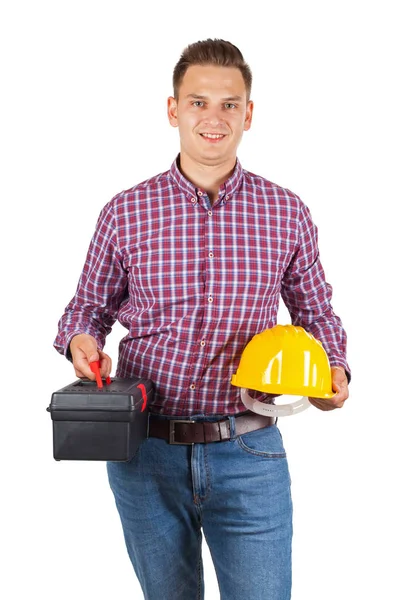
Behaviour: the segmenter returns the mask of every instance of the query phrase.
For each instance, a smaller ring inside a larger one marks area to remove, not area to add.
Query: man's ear
[[[246,114],[244,126],[244,131],[248,131],[250,129],[252,121],[253,111],[254,106],[253,101],[249,101],[247,104],[246,110]]]
[[[177,100],[173,97],[172,96],[168,97],[168,105],[167,109],[169,122],[170,122],[171,126],[176,127],[178,127],[177,105]]]

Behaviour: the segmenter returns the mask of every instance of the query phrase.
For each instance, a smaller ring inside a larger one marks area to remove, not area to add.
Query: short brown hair
[[[252,79],[252,74],[249,66],[244,60],[242,53],[236,46],[229,42],[221,39],[209,39],[188,45],[184,50],[180,58],[173,71],[173,85],[174,97],[178,98],[179,89],[181,85],[184,75],[189,67],[195,65],[215,65],[227,67],[234,67],[240,69],[245,85],[248,99],[250,98]]]

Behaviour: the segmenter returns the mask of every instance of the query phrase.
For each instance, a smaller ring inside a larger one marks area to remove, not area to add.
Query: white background
[[[186,44],[209,37],[221,37],[238,45],[253,70],[254,121],[238,152],[244,167],[298,193],[309,207],[319,229],[321,255],[328,281],[334,286],[333,307],[342,319],[349,337],[348,355],[352,370],[351,397],[343,410],[325,414],[315,409],[280,421],[292,473],[295,514],[293,600],[399,599],[398,569],[399,509],[398,479],[399,377],[398,273],[399,133],[399,45],[395,1],[285,2],[191,2],[77,1],[12,1],[2,3],[0,17],[1,73],[1,354],[1,533],[2,559],[1,596],[8,600],[31,598],[77,600],[142,597],[125,549],[119,519],[107,481],[104,463],[53,461],[51,418],[46,411],[52,392],[75,380],[71,365],[52,348],[58,320],[75,289],[98,214],[105,203],[118,192],[169,168],[179,148],[178,134],[166,121],[166,97],[171,94],[172,70]],[[218,597],[214,571],[205,548],[207,598]],[[124,332],[116,325],[105,349],[117,361],[117,342]],[[282,306],[279,322],[288,322]]]

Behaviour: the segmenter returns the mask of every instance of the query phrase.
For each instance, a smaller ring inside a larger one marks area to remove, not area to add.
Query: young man
[[[117,318],[129,331],[120,344],[117,377],[147,377],[155,382],[156,392],[150,415],[149,436],[129,463],[108,463],[108,476],[120,515],[129,556],[147,600],[192,600],[204,598],[201,544],[203,531],[213,557],[222,600],[288,600],[291,593],[292,509],[288,468],[280,434],[272,418],[245,412],[238,389],[229,383],[245,346],[255,334],[275,325],[281,293],[294,323],[305,328],[323,343],[331,362],[334,399],[310,401],[322,411],[341,407],[347,398],[349,369],[346,360],[346,335],[330,304],[331,292],[319,260],[316,230],[307,208],[295,194],[243,169],[235,155],[243,133],[250,128],[252,119],[251,72],[238,48],[223,40],[208,40],[187,46],[174,70],[174,97],[168,98],[168,117],[172,127],[179,127],[180,153],[170,170],[115,196],[101,212],[75,296],[60,320],[55,348],[72,359],[77,376],[94,378],[88,363],[100,359],[103,377],[111,373],[111,359],[103,351],[106,336]]]

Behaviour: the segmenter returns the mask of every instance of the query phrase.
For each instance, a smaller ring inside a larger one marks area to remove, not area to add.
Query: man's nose
[[[221,110],[218,108],[209,108],[207,112],[204,116],[204,122],[210,126],[212,127],[216,127],[220,125],[223,121]]]

